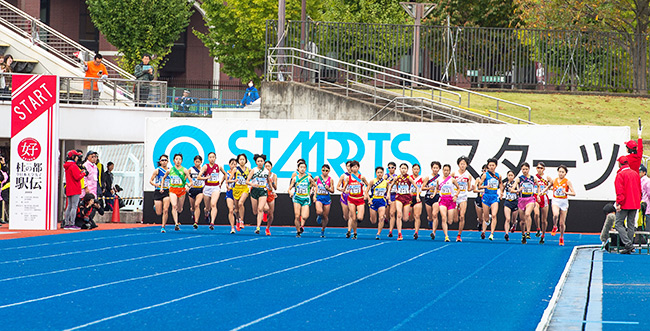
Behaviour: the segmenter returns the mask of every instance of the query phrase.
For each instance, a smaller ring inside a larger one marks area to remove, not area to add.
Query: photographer
[[[93,229],[98,227],[94,221],[94,217],[96,213],[103,215],[104,211],[100,205],[95,201],[95,197],[93,193],[89,193],[84,196],[83,200],[79,204],[76,214],[75,222],[75,226],[81,229],[88,230]]]
[[[89,61],[84,64],[85,77],[92,78],[94,79],[84,79],[83,100],[91,100],[91,104],[98,104],[98,100],[101,92],[100,87],[100,83],[99,79],[103,79],[107,78],[107,70],[105,66],[102,62],[103,58],[101,54],[96,54],[93,61]]]
[[[188,90],[184,90],[183,93],[182,97],[179,97],[175,98],[175,102],[179,105],[179,109],[177,110],[184,112],[189,112],[190,108],[193,104],[198,103],[196,99],[190,97],[190,91]]]
[[[87,171],[83,168],[79,166],[80,161],[83,154],[75,150],[70,150],[66,156],[66,161],[64,165],[66,182],[65,190],[66,192],[66,200],[67,204],[64,215],[65,216],[63,229],[68,230],[79,230],[80,228],[75,225],[75,211],[77,207],[81,193],[81,180],[87,175]]]

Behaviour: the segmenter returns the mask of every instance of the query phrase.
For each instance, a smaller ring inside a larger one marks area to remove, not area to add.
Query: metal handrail
[[[65,50],[61,50],[43,40],[39,36],[39,31],[43,31],[47,32],[47,36],[54,36],[62,41],[74,51],[84,52],[94,57],[95,53],[59,32],[53,29],[39,20],[17,8],[4,0],[0,0],[0,9],[6,9],[19,18],[24,19],[27,24],[31,27],[31,31],[27,31],[16,24],[10,21],[11,17],[1,17],[0,20],[4,25],[11,28],[15,31],[31,41],[32,43],[37,44],[72,65],[77,66],[81,66],[79,60],[71,54],[66,54]],[[135,76],[109,61],[103,61],[105,66],[125,78],[131,79],[135,79]]]
[[[318,87],[322,84],[330,85],[338,87],[342,87],[346,89],[346,95],[351,91],[371,96],[375,99],[386,100],[384,101],[395,102],[395,98],[391,99],[383,97],[377,94],[371,94],[365,91],[350,87],[349,81],[362,85],[377,89],[377,86],[368,85],[357,81],[358,77],[372,79],[376,78],[347,69],[342,69],[337,66],[313,60],[316,58],[320,58],[339,63],[347,67],[360,67],[356,65],[334,59],[329,58],[316,54],[293,48],[282,48],[287,53],[275,56],[278,57],[293,59],[302,61],[316,65],[327,68],[334,68],[346,74],[346,84],[342,85],[325,81],[319,78]],[[419,97],[410,97],[402,96],[399,100],[419,100],[437,104],[438,106],[447,108],[454,111],[483,119],[488,122],[506,124],[505,122],[498,120],[442,102],[431,99]],[[294,71],[282,71],[279,67],[284,65],[294,67],[311,72],[317,73],[319,70],[295,64],[296,61],[274,61],[270,58],[268,63],[266,80],[271,80],[274,71],[273,68],[278,67],[277,75],[286,75],[290,80]],[[428,113],[435,113],[441,116],[448,118],[466,122],[477,122],[470,119],[443,112],[432,108],[412,105],[405,103],[403,106],[413,108],[426,109]],[[295,52],[302,53],[306,53],[315,58],[313,59],[297,56],[296,57]],[[270,48],[269,57],[273,52],[277,48]],[[357,80],[351,80],[350,75],[355,76]],[[396,84],[391,82],[387,81],[388,84]],[[386,90],[386,92],[393,93],[393,92]],[[378,71],[370,69],[369,71]]]
[[[498,109],[499,102],[503,102],[509,104],[519,107],[524,108],[528,111],[528,121],[532,120],[531,119],[531,115],[532,109],[528,106],[503,99],[484,94],[463,88],[445,83],[418,76],[414,74],[383,66],[369,62],[361,60],[357,60],[357,62],[385,70],[389,70],[400,75],[407,75],[413,78],[418,81],[418,84],[422,84],[419,82],[427,82],[440,85],[452,89],[458,90],[463,92],[468,93],[467,106],[471,108],[470,103],[470,95],[474,95],[491,99],[496,101],[497,111]]]
[[[368,121],[371,121],[380,114],[392,104],[395,103],[395,108],[394,106],[393,111],[397,111],[398,103],[397,105],[397,100],[404,98],[410,98],[408,97],[396,97],[374,114]],[[467,119],[451,114],[449,114],[435,110],[432,111],[428,109],[424,109],[425,111],[439,114],[451,119],[455,119],[460,122],[468,120]],[[418,109],[423,110],[422,107],[405,103],[402,103],[402,111],[404,111],[405,107]],[[384,119],[390,113],[387,113],[379,119],[380,121]],[[423,122],[424,117],[421,115],[421,119]]]
[[[396,97],[393,99],[379,111],[369,119],[371,120],[379,113],[380,113],[385,109],[392,103],[398,100],[416,100],[424,102],[436,103],[438,106],[450,108],[459,113],[472,116],[473,117],[477,117],[485,121],[496,124],[507,124],[509,123],[496,119],[480,114],[450,105],[426,98],[420,97]],[[432,112],[440,114],[446,114],[434,108],[427,107],[423,107],[418,105],[414,105],[404,102],[401,104],[418,109],[423,108],[428,112]],[[467,122],[480,123],[476,121],[468,118],[457,116],[452,114],[448,114],[454,117],[459,120]]]
[[[497,120],[499,117],[500,116],[505,117],[510,119],[518,121],[518,123],[516,124],[524,123],[532,125],[536,125],[536,123],[521,119],[507,114],[501,113],[497,111],[492,110],[488,110],[488,113],[491,114],[495,114]]]

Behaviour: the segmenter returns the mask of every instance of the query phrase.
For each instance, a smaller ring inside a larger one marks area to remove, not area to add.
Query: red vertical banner
[[[59,148],[58,141],[59,89],[59,77],[50,75],[13,75],[12,80],[11,132],[11,161],[10,220],[9,229],[57,230],[58,199]]]

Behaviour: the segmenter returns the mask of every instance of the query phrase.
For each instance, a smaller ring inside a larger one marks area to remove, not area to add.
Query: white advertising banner
[[[58,147],[59,85],[59,77],[50,75],[12,75],[11,148],[11,161],[10,216],[9,228],[13,230],[56,230],[57,226],[59,152]]]
[[[309,172],[319,176],[321,165],[328,164],[332,167],[332,175],[338,177],[345,172],[345,161],[353,159],[361,163],[360,172],[368,178],[374,177],[375,166],[385,166],[390,162],[422,165],[422,175],[430,175],[430,162],[436,160],[452,166],[452,171],[457,170],[456,160],[463,155],[471,160],[468,170],[476,177],[489,157],[499,160],[497,170],[504,178],[508,169],[518,173],[524,161],[532,165],[531,174],[535,174],[534,164],[542,160],[546,165],[546,173],[555,179],[560,163],[570,168],[567,176],[573,184],[579,200],[611,200],[615,198],[614,185],[617,156],[627,154],[623,144],[630,138],[629,127],[463,124],[434,123],[295,120],[231,119],[201,119],[149,118],[146,123],[145,154],[145,191],[154,191],[148,180],[155,168],[159,155],[166,154],[173,158],[173,154],[182,153],[184,157],[183,167],[192,167],[194,156],[201,155],[205,161],[209,152],[216,152],[218,164],[227,167],[228,160],[243,152],[251,162],[253,154],[264,153],[274,164],[273,171],[279,176],[279,192],[287,192],[290,176],[296,169],[296,160],[302,158],[306,160]]]

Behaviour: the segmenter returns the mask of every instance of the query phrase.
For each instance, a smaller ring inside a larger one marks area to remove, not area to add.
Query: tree
[[[94,24],[110,43],[116,47],[122,55],[119,61],[120,66],[131,73],[135,65],[140,63],[143,54],[150,54],[155,55],[151,62],[160,69],[164,64],[165,58],[171,51],[173,44],[188,25],[192,12],[193,3],[186,0],[86,0],[91,18]]]
[[[223,66],[223,72],[232,77],[248,80],[259,81],[258,73],[264,65],[266,21],[277,19],[278,15],[278,0],[211,0],[207,0],[202,3],[202,8],[206,13],[204,18],[208,27],[208,32],[204,34],[195,30],[193,32],[200,38],[210,51],[210,55],[216,58]],[[286,0],[286,20],[300,20],[301,0]],[[320,19],[321,15],[322,2],[318,0],[307,0],[307,13],[314,20]]]
[[[437,7],[432,11],[427,20],[430,24],[437,25],[446,25],[446,19],[449,15],[451,26],[491,27],[504,28],[515,26],[519,20],[519,5],[516,0],[450,0],[439,2]]]
[[[522,9],[521,14],[521,21],[526,25],[537,28],[571,29],[608,31],[618,33],[620,38],[616,38],[611,42],[617,42],[632,54],[633,80],[633,87],[636,93],[647,93],[648,89],[647,82],[647,52],[648,30],[650,23],[650,0],[517,0]]]

